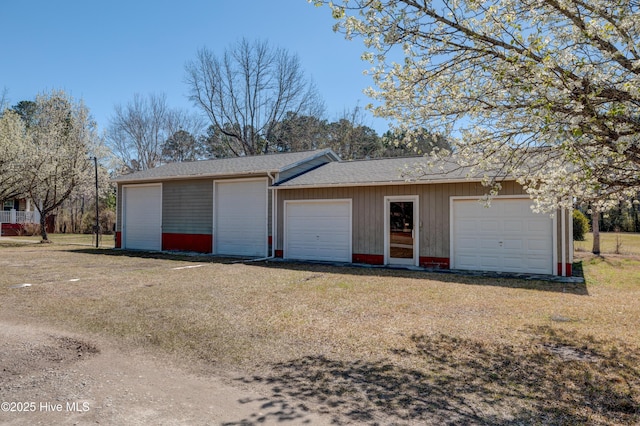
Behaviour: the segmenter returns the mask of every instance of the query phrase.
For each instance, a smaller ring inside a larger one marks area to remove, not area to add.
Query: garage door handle
[[[503,247],[503,242],[501,241],[499,241],[499,246],[502,247]]]

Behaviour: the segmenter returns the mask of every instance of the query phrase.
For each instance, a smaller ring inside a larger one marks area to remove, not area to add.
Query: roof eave
[[[423,180],[393,181],[361,182],[328,183],[322,184],[311,184],[274,186],[270,186],[270,188],[277,189],[307,189],[316,188],[339,187],[380,186],[405,185],[414,185],[418,184],[422,185],[431,184],[449,184],[458,183],[481,182],[483,178],[460,178],[458,179],[445,179]],[[501,180],[504,181],[509,181],[516,179],[507,177]]]
[[[273,169],[271,170],[266,170],[237,173],[217,173],[213,174],[209,173],[205,174],[183,175],[176,176],[154,177],[134,179],[126,179],[116,178],[110,180],[117,184],[142,183],[158,182],[162,181],[177,180],[205,179],[218,178],[230,179],[248,177],[259,175],[267,177],[269,173],[278,173],[279,169]]]

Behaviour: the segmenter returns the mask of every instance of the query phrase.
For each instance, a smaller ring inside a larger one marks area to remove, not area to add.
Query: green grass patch
[[[83,245],[95,247],[95,234],[66,234],[54,233],[52,234],[48,234],[49,241],[53,243],[77,245]],[[114,235],[101,235],[99,239],[99,247],[104,248],[113,248],[115,244]],[[26,242],[34,242],[32,243],[40,242],[42,238],[38,235],[26,236],[8,237],[5,239]]]

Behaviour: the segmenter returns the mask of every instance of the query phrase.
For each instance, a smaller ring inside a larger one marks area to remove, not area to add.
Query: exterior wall
[[[162,232],[178,234],[211,234],[213,221],[213,179],[203,180],[184,180],[163,182],[162,207]]]
[[[173,180],[163,181],[162,206],[162,250],[179,250],[212,253],[213,237],[212,233],[214,208],[213,201],[213,179],[194,179],[190,180]],[[118,183],[117,198],[115,248],[122,248],[122,201],[123,185]],[[271,240],[271,222],[272,218],[271,203],[272,190],[267,192],[269,204],[268,213],[268,232],[269,244]]]
[[[205,179],[201,180],[190,180],[168,181],[163,183],[162,210],[162,250],[182,250],[209,253],[212,247],[213,197],[213,179]]]
[[[419,195],[419,227],[420,265],[428,267],[449,268],[450,243],[449,238],[450,204],[448,199],[452,196],[483,196],[487,190],[480,183],[466,182],[464,183],[429,184],[413,184],[378,186],[294,189],[278,190],[277,207],[279,214],[277,226],[279,230],[283,229],[284,200],[317,199],[333,199],[348,198],[353,200],[353,261],[374,264],[384,264],[384,196]],[[562,214],[557,212],[558,273],[562,273],[562,233],[564,228],[565,240],[564,260],[567,275],[571,275],[570,252],[571,247],[568,223],[571,219],[570,214],[565,214],[565,226],[561,225]],[[515,182],[502,182],[502,189],[499,195],[521,195],[526,194],[520,185]],[[283,247],[283,233],[279,231],[276,246],[276,252],[281,255]]]

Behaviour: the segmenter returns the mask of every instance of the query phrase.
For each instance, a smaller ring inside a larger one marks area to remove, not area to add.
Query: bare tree
[[[108,132],[108,140],[113,151],[130,171],[146,170],[160,165],[162,145],[167,138],[166,125],[168,110],[165,94],[151,94],[145,97],[139,94],[135,94],[132,101],[125,106],[119,105],[115,106],[115,113],[111,120]]]
[[[7,108],[9,104],[8,90],[5,86],[0,93],[0,112],[4,111]]]
[[[175,134],[189,133],[195,138],[201,133],[204,126],[203,120],[195,114],[185,110],[170,108],[167,103],[166,94],[151,94],[145,97],[139,94],[135,94],[132,101],[125,106],[117,105],[108,130],[108,142],[115,155],[120,159],[125,171],[131,172],[153,168],[159,165],[164,161],[181,161],[184,153],[174,155],[170,151],[175,145]],[[174,136],[173,142],[167,146],[167,141]]]
[[[225,147],[225,152],[232,152],[238,155],[254,155],[276,149],[276,142],[269,140],[268,136],[273,135],[273,128],[289,113],[306,115],[315,114],[323,108],[315,87],[305,76],[297,56],[279,48],[271,48],[266,41],[251,43],[244,39],[225,51],[221,57],[216,56],[211,50],[204,48],[199,51],[195,60],[186,64],[186,80],[192,102],[208,116],[215,131],[227,137],[224,142],[233,144]]]

